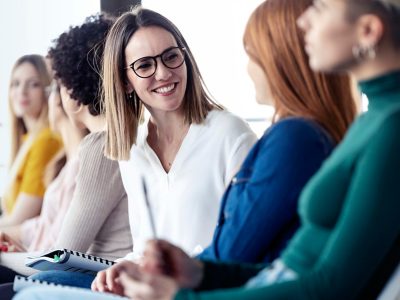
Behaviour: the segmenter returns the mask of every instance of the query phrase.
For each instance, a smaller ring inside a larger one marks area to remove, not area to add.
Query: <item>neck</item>
[[[36,126],[38,121],[37,119],[30,116],[23,116],[22,118],[25,126],[27,130],[28,133],[32,131],[35,127]]]
[[[362,81],[374,78],[391,72],[396,70],[400,70],[400,57],[398,52],[392,51],[388,51],[384,52],[379,52],[376,58],[366,61],[360,64],[353,69],[351,73],[357,81]]]
[[[69,121],[67,120],[64,125],[61,126],[60,130],[60,134],[62,138],[66,154],[66,155],[68,159],[74,156],[76,153],[80,143],[87,133],[87,129],[80,129],[78,128]]]
[[[182,136],[186,134],[190,124],[185,124],[184,121],[183,115],[179,114],[164,114],[162,115],[152,115],[150,119],[148,127],[149,135],[153,136],[159,141],[163,141],[169,143],[173,142],[177,140],[182,140]]]
[[[106,124],[105,117],[104,115],[100,115],[94,116],[89,114],[89,116],[88,114],[83,122],[86,127],[91,133],[96,132],[104,131],[105,129]]]

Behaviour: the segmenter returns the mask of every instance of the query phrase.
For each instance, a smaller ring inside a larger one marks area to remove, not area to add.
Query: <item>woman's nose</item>
[[[157,66],[156,73],[155,71],[155,76],[156,80],[166,80],[170,78],[172,74],[171,69],[170,69],[163,64],[161,60],[159,60]]]

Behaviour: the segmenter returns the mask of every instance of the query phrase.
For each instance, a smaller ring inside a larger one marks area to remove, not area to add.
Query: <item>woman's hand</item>
[[[172,277],[180,288],[196,288],[201,283],[203,276],[203,263],[188,256],[184,251],[164,240],[153,240],[148,242],[141,262],[141,266],[144,272],[155,275],[164,275]]]
[[[131,299],[152,300],[169,300],[173,299],[179,288],[177,284],[174,279],[163,275],[156,275],[147,273],[142,270],[141,271],[137,265],[135,270],[132,269],[127,272],[121,272],[119,279],[119,281],[124,291],[124,295]]]
[[[0,252],[24,252],[25,250],[25,248],[18,242],[12,239],[9,235],[4,232],[0,232]]]
[[[91,287],[92,291],[107,292],[123,296],[123,288],[120,283],[120,278],[121,272],[127,273],[135,271],[138,266],[134,263],[130,261],[122,261],[107,269],[102,271],[98,272],[96,277],[92,283]]]

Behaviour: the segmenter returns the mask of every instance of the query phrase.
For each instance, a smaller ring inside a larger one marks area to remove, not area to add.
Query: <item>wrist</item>
[[[204,276],[204,264],[202,261],[195,259],[194,262],[194,269],[195,271],[193,273],[194,275],[192,279],[192,284],[189,288],[194,289],[200,286]]]

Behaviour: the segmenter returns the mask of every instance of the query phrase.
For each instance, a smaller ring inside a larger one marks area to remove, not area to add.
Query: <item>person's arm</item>
[[[118,163],[106,158],[103,153],[104,138],[89,136],[90,140],[84,140],[85,146],[80,148],[79,159],[80,165],[74,195],[64,221],[55,246],[83,252],[87,251],[97,235],[110,213],[119,202],[122,196],[120,191],[123,189]]]
[[[399,212],[400,208],[400,186],[398,182],[400,166],[400,140],[397,135],[400,127],[400,118],[398,113],[385,120],[385,126],[369,141],[368,146],[355,166],[351,181],[338,222],[315,267],[309,272],[295,280],[264,287],[251,289],[240,288],[197,293],[183,289],[174,299],[205,299],[209,300],[226,299],[337,299],[354,299],[358,296],[393,245],[400,232]],[[224,272],[214,272],[214,276],[225,276]]]
[[[43,178],[46,167],[48,163],[60,147],[60,141],[50,133],[45,132],[45,133],[39,136],[37,140],[33,144],[29,152],[25,166],[23,170],[22,179],[20,186],[19,193],[16,199],[14,207],[11,214],[0,217],[0,228],[7,226],[11,226],[20,224],[24,221],[34,217],[40,214],[45,187],[44,185]]]
[[[21,224],[23,222],[40,214],[42,203],[42,196],[34,196],[24,193],[19,193],[19,194],[16,200],[16,203],[11,214],[10,215],[2,216],[0,219],[0,229],[2,230],[9,226],[13,226]]]
[[[269,253],[273,250],[271,245],[284,235],[288,239],[298,224],[297,215],[297,203],[300,192],[309,179],[318,169],[333,147],[321,131],[307,121],[294,119],[278,123],[266,133],[249,155],[241,169],[232,182],[223,199],[218,225],[215,231],[212,243],[198,258],[203,259],[245,262],[261,262],[267,257],[276,256],[276,253]]]

